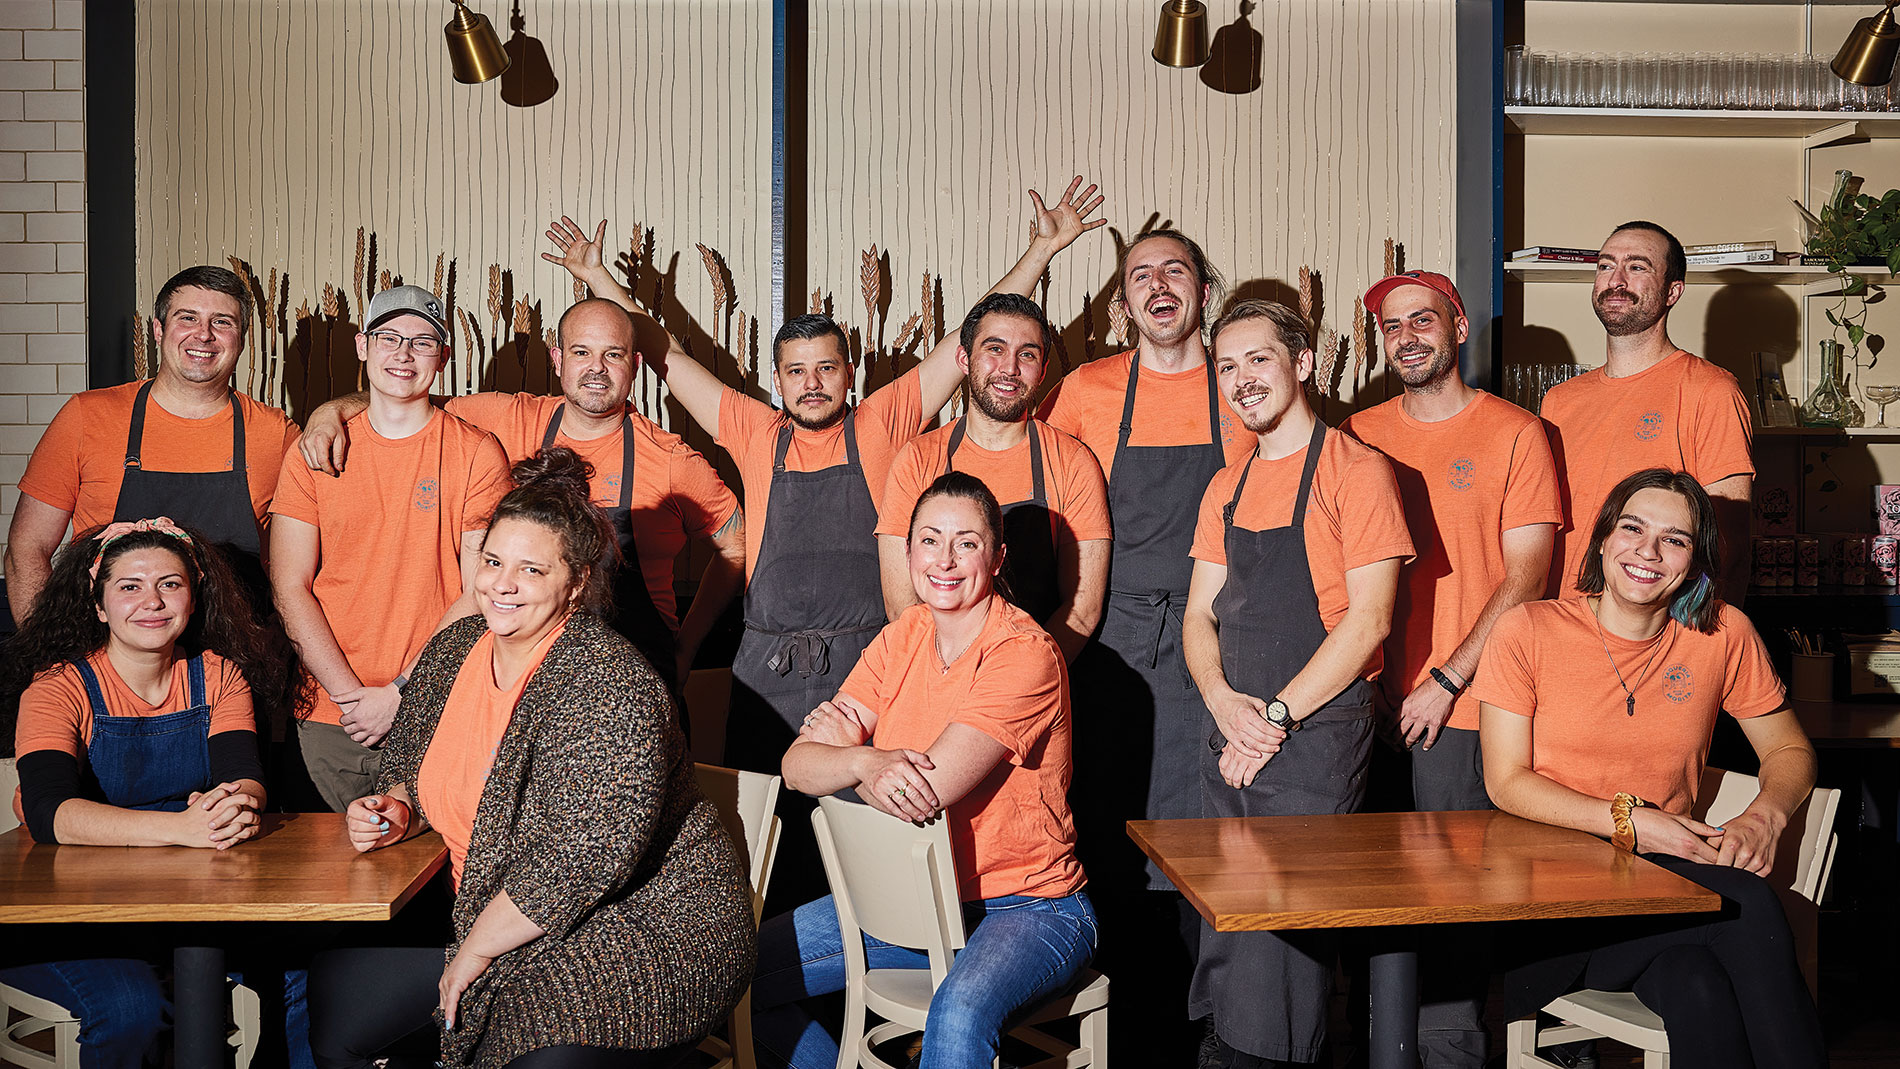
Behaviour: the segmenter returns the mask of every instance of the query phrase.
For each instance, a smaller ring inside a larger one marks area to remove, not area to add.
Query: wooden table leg
[[[1417,955],[1402,932],[1383,933],[1380,938],[1392,940],[1384,949],[1371,955],[1369,973],[1370,1024],[1369,1029],[1369,1069],[1418,1069],[1417,1034],[1418,999],[1417,982]]]
[[[174,1053],[176,1069],[222,1069],[229,1064],[227,1034],[225,1023],[227,1005],[225,955],[223,948],[180,946],[174,949],[173,980],[174,1026]]]

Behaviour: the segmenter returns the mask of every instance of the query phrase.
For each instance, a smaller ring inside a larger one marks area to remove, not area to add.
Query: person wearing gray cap
[[[313,708],[297,730],[304,763],[319,794],[336,812],[370,791],[381,760],[378,746],[394,718],[408,671],[425,644],[440,628],[474,611],[472,584],[486,519],[510,485],[508,461],[495,437],[430,405],[430,389],[450,354],[443,302],[419,286],[397,286],[374,295],[356,345],[369,389],[369,406],[349,422],[354,447],[348,469],[331,478],[312,471],[293,447],[283,457],[272,514],[269,571],[279,611],[313,685]]]

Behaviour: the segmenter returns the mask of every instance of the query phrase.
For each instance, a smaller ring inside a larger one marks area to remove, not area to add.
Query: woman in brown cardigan
[[[746,877],[711,805],[698,793],[668,691],[651,667],[600,618],[607,571],[597,565],[614,544],[603,514],[588,501],[588,464],[559,447],[515,466],[516,483],[490,521],[474,585],[481,614],[446,627],[421,653],[387,742],[377,792],[349,806],[349,831],[359,851],[379,848],[433,826],[449,844],[456,889],[453,944],[446,953],[397,947],[330,952],[317,958],[311,977],[312,1046],[320,1067],[367,1066],[386,1056],[398,1067],[439,1016],[443,1063],[480,1069],[672,1066],[731,1011],[753,974],[755,941]]]

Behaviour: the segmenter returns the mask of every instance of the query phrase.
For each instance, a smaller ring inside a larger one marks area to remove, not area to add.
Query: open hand
[[[559,251],[559,255],[543,251],[542,258],[565,268],[577,279],[587,283],[604,270],[603,251],[607,220],[602,218],[591,241],[582,229],[570,217],[564,216],[559,220],[551,223],[545,234]]]
[[[1083,182],[1082,176],[1076,176],[1053,208],[1046,207],[1037,191],[1032,189],[1027,192],[1033,204],[1032,235],[1034,240],[1052,242],[1057,250],[1065,248],[1085,232],[1107,224],[1106,217],[1089,222],[1083,221],[1103,203],[1104,197],[1096,195],[1097,185],[1091,184],[1077,196],[1076,192]]]

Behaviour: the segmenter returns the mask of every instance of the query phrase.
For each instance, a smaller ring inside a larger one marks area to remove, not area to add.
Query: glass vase
[[[1802,406],[1802,421],[1805,426],[1838,427],[1858,426],[1864,424],[1864,412],[1843,387],[1843,346],[1837,341],[1830,339],[1820,342],[1820,380]]]

